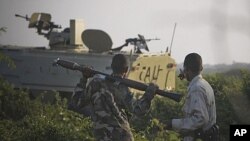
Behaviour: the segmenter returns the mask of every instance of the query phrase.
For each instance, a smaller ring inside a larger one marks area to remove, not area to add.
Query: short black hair
[[[116,54],[112,59],[111,67],[113,71],[113,73],[122,73],[126,72],[129,66],[129,62],[127,58],[124,54]]]
[[[186,68],[191,70],[193,72],[197,73],[201,72],[203,68],[202,63],[202,59],[200,55],[196,53],[192,53],[188,54],[185,58],[184,63],[184,67],[186,67]]]

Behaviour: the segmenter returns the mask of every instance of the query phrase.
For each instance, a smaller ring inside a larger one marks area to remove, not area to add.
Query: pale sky
[[[165,51],[167,46],[170,46],[172,36],[175,22],[177,24],[172,49],[172,57],[179,63],[183,62],[184,58],[188,53],[195,52],[199,53],[202,57],[205,64],[218,64],[223,63],[230,64],[234,62],[239,62],[250,63],[250,0],[0,0],[0,27],[7,27],[7,33],[0,34],[0,44],[9,45],[36,46],[48,46],[48,42],[43,36],[38,36],[35,29],[29,29],[27,21],[15,17],[15,14],[26,15],[30,16],[34,12],[50,13],[52,17],[52,21],[56,24],[60,24],[64,28],[69,27],[69,19],[84,19],[86,29],[99,29],[103,30],[109,34],[113,41],[113,48],[117,47],[123,44],[127,38],[136,38],[137,34],[141,34],[148,38],[160,38],[160,40],[148,42],[148,45],[151,52],[158,52]]]

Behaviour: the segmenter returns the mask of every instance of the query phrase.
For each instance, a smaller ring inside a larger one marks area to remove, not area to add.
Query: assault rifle
[[[125,78],[115,77],[108,74],[91,69],[92,68],[82,66],[74,62],[63,60],[62,60],[58,58],[58,59],[55,60],[53,64],[55,65],[59,65],[65,68],[73,70],[77,70],[83,73],[83,75],[86,74],[86,76],[90,76],[90,74],[100,74],[106,76],[109,80],[116,81],[117,81],[129,87],[139,90],[145,91],[148,86],[149,85],[147,85],[143,83],[128,79]],[[156,94],[166,97],[167,97],[177,102],[178,102],[181,100],[182,96],[181,94],[174,93],[165,91],[163,90],[157,89],[156,92]]]

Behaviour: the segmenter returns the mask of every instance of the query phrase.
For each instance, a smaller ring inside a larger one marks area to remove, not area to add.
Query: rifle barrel
[[[28,18],[27,14],[26,16],[18,15],[20,14],[15,14],[16,17],[18,17],[26,19],[27,22],[30,18]]]

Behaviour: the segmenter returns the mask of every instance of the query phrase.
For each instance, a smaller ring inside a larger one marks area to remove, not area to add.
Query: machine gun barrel
[[[83,75],[85,71],[90,72],[93,74],[100,74],[105,76],[110,80],[117,81],[129,87],[139,90],[145,91],[148,86],[149,85],[147,85],[143,83],[128,79],[124,78],[115,77],[105,73],[94,70],[88,67],[85,67],[81,66],[78,64],[77,63],[64,60],[62,60],[58,59],[54,61],[54,64],[59,65],[65,68],[73,70],[77,70],[83,72]],[[165,91],[163,90],[157,89],[156,92],[157,94],[162,96],[167,97],[177,102],[179,102],[181,100],[182,96],[181,94],[174,93]]]
[[[133,42],[143,42],[145,40],[147,42],[151,41],[152,40],[161,40],[159,38],[147,39],[141,40],[143,39],[133,38],[128,38],[130,39],[126,39],[126,43]]]
[[[28,15],[24,16],[17,14],[14,15],[17,17],[18,17],[26,19],[26,21],[29,21],[30,17],[29,19]]]
[[[161,40],[158,38],[155,38],[151,39],[145,39],[145,41],[150,42],[148,41],[155,40]]]

